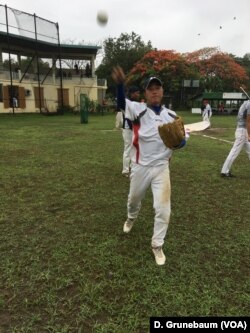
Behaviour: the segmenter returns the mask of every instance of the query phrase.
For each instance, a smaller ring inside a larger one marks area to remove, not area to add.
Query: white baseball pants
[[[210,115],[211,111],[207,110],[209,111],[205,110],[204,111],[202,117],[203,117],[203,121],[210,121],[211,113]]]
[[[123,168],[122,173],[124,174],[129,173],[130,169],[130,154],[132,142],[132,139],[133,131],[129,129],[123,129],[122,132],[124,144],[123,159]]]
[[[166,235],[170,218],[171,208],[170,197],[171,199],[171,188],[169,170],[169,164],[167,160],[166,163],[159,166],[143,166],[136,164],[132,164],[131,174],[130,191],[129,191],[127,207],[128,211],[128,218],[135,219],[138,215],[141,206],[141,202],[145,195],[150,185],[153,195],[153,205],[155,212],[153,235],[151,243],[152,247],[162,246]]]
[[[245,148],[246,151],[248,155],[249,161],[250,159],[250,142],[248,142],[248,138],[247,131],[245,128],[237,128],[235,132],[235,141],[233,146],[228,156],[225,161],[221,171],[221,173],[227,173],[229,172],[234,161],[238,156],[242,149]]]

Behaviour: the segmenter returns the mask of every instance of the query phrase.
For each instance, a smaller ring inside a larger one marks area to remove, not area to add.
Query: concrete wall
[[[79,76],[77,77],[68,78],[63,80],[63,90],[66,90],[68,95],[69,106],[74,107],[75,109],[79,108],[80,102],[80,94],[85,94],[92,100],[96,102],[102,102],[98,100],[98,90],[103,89],[104,93],[104,97],[107,88],[106,83],[102,86],[98,86],[96,77],[89,78],[85,77],[80,78]],[[14,111],[22,113],[22,112],[29,113],[40,112],[40,108],[35,106],[35,90],[38,90],[38,83],[35,77],[26,77],[20,84],[20,77],[14,72],[12,80],[12,85],[16,87],[23,88],[25,91],[25,107],[21,107],[23,103],[19,100],[18,108]],[[57,111],[58,105],[58,89],[60,92],[60,80],[52,77],[47,77],[43,84],[43,76],[40,79],[40,86],[43,90],[44,98],[44,109],[48,109],[49,112],[53,112]],[[6,98],[4,91],[8,88],[3,88],[11,85],[11,83],[8,72],[0,72],[0,85],[2,85],[2,96]],[[4,105],[4,101],[0,101],[0,113],[9,113],[13,112],[12,104],[7,109]]]

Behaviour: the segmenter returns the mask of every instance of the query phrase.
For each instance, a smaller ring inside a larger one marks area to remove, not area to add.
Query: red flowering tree
[[[173,103],[175,106],[179,104],[182,98],[182,92],[183,80],[188,79],[197,79],[199,74],[194,68],[181,54],[176,52],[172,50],[163,50],[159,51],[155,50],[147,53],[143,57],[140,61],[138,61],[129,73],[127,77],[127,84],[135,83],[138,85],[143,85],[143,81],[150,76],[156,76],[160,77],[164,84],[164,88],[166,92],[166,103]]]
[[[249,78],[245,69],[241,65],[237,63],[233,57],[228,54],[220,52],[217,48],[205,48],[200,50],[190,53],[184,55],[187,61],[199,72],[201,85],[208,91],[232,91],[239,90],[239,86],[245,86]]]
[[[204,91],[225,91],[223,92],[239,91],[240,86],[246,87],[249,81],[249,77],[244,67],[239,64],[232,55],[220,52],[218,48],[204,48],[194,52],[182,54],[176,52],[172,50],[151,51],[145,54],[134,66],[127,75],[127,84],[135,83],[138,85],[142,85],[145,78],[154,75],[159,76],[164,83],[165,90],[175,105],[185,104],[188,99],[193,96]],[[198,88],[183,88],[183,80],[199,80],[200,84]]]
[[[177,91],[181,87],[183,79],[193,78],[197,78],[197,74],[186,60],[181,54],[176,52],[172,50],[163,50],[159,51],[155,50],[156,51],[151,51],[144,55],[142,59],[138,61],[129,73],[127,77],[127,83],[129,84],[132,82],[139,84],[141,84],[147,77],[151,76],[156,75],[160,77],[164,83],[164,86],[171,92]]]

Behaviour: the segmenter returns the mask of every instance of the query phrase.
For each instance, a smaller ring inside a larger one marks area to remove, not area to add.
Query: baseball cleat
[[[152,250],[155,257],[156,264],[159,265],[164,265],[165,263],[166,258],[163,251],[161,246],[159,247],[152,247]]]
[[[123,228],[123,230],[125,233],[129,233],[133,226],[134,222],[134,220],[128,218],[125,222]]]
[[[130,173],[128,172],[122,172],[122,175],[128,178],[130,175]]]
[[[228,178],[235,178],[235,176],[230,172],[226,173],[221,173],[221,177]]]

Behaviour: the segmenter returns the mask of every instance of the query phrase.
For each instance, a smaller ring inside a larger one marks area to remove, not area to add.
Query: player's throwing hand
[[[125,81],[125,75],[122,68],[119,66],[115,66],[117,67],[113,67],[112,73],[112,77],[113,79],[117,84],[122,83]]]

